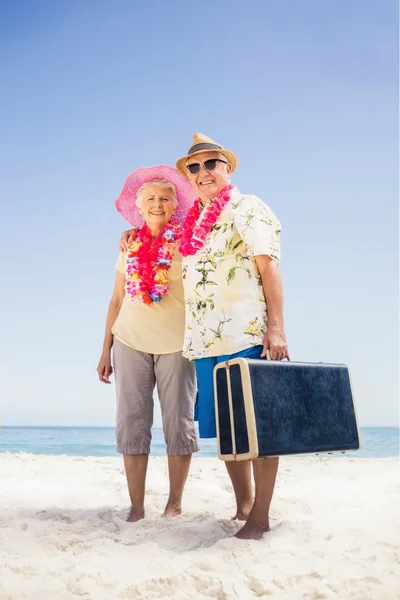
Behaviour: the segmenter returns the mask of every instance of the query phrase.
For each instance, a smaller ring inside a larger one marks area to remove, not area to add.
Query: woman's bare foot
[[[164,518],[172,518],[181,515],[182,511],[181,506],[176,504],[173,504],[168,502],[165,508],[163,515]]]
[[[260,540],[264,534],[270,530],[269,525],[263,526],[251,521],[247,521],[245,525],[235,534],[235,537],[239,539],[249,539]]]
[[[144,518],[145,514],[144,509],[143,509],[138,510],[133,508],[135,507],[131,507],[130,513],[127,519],[127,522],[136,522]]]

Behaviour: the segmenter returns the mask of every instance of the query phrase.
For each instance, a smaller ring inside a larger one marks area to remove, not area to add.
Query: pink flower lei
[[[230,199],[230,190],[234,188],[231,184],[222,189],[209,206],[204,209],[202,214],[200,210],[200,199],[195,200],[194,204],[188,213],[182,227],[182,232],[179,249],[183,256],[194,255],[204,246],[206,238],[217,221],[220,214],[227,203]],[[197,224],[201,213],[202,215],[201,223]]]
[[[141,229],[137,228],[133,233],[128,248],[126,263],[126,293],[134,300],[139,300],[147,304],[160,301],[169,289],[169,282],[167,278],[167,274],[171,266],[177,239],[180,233],[181,227],[177,221],[170,220],[162,232],[157,237],[152,244],[152,236],[149,228],[145,223]]]

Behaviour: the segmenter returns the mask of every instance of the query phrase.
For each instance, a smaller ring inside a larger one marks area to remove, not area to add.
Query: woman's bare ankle
[[[164,511],[163,516],[165,518],[172,518],[181,515],[182,511],[181,502],[179,501],[172,501],[168,500],[167,504]]]
[[[137,508],[133,507],[132,505],[130,511],[128,518],[127,517],[127,522],[136,522],[144,518],[145,516],[145,512],[143,507]]]

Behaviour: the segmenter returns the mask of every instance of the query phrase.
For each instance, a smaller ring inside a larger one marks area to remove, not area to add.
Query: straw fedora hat
[[[209,151],[216,151],[224,156],[225,156],[232,168],[232,173],[237,168],[238,160],[234,153],[225,149],[219,144],[210,138],[200,133],[195,133],[193,136],[193,142],[187,154],[176,161],[176,168],[188,179],[188,174],[186,164],[187,159],[192,156]]]

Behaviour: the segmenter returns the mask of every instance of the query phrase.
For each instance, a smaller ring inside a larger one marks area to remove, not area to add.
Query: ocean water
[[[117,456],[115,445],[115,435],[113,427],[2,427],[0,431],[0,452],[20,452],[50,455],[88,456]],[[356,452],[349,452],[343,455],[350,458],[385,457],[392,457],[399,456],[399,428],[391,427],[373,428],[361,428],[362,448]],[[162,429],[153,428],[153,436],[151,450],[152,455],[165,455],[165,446]],[[200,440],[201,450],[196,456],[210,457],[217,456],[216,439]]]

